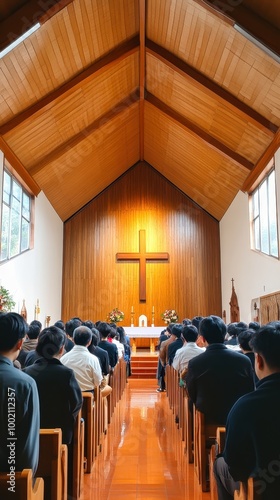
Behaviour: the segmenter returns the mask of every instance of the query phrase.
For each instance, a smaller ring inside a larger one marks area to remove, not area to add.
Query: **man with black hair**
[[[46,328],[40,333],[36,350],[39,357],[32,365],[24,369],[24,372],[31,376],[35,380],[38,390],[40,402],[40,416],[42,428],[62,428],[62,441],[67,445],[71,443],[72,439],[74,425],[78,412],[82,405],[82,397],[81,390],[75,377],[74,371],[61,363],[60,359],[64,352],[64,348],[66,340],[66,333],[54,325]]]
[[[13,362],[17,357],[21,348],[28,329],[28,326],[23,317],[16,313],[11,312],[9,313],[0,313],[0,470],[11,473],[25,469],[32,469],[34,475],[37,469],[39,454],[39,432],[40,428],[39,407],[39,401],[37,387],[35,381],[28,375],[13,367]]]
[[[224,344],[226,330],[226,326],[222,318],[214,315],[202,319],[199,328],[199,332],[206,347],[205,352],[195,357],[189,361],[188,370],[186,377],[186,384],[189,395],[196,408],[204,414],[206,423],[225,425],[226,420],[228,413],[232,406],[238,398],[247,393],[254,390],[254,382],[252,366],[250,360],[242,354],[227,348]]]
[[[99,360],[95,355],[90,353],[87,349],[92,340],[92,332],[88,327],[81,325],[76,328],[73,333],[74,347],[68,352],[61,357],[61,363],[74,371],[77,380],[82,391],[89,391],[93,392],[95,387],[99,387],[102,380],[102,374]]]
[[[25,341],[24,342],[21,350],[17,359],[20,363],[21,367],[25,366],[26,360],[27,357],[30,352],[35,350],[37,345],[38,339],[42,326],[41,322],[38,320],[33,320],[29,325]]]
[[[256,497],[262,500],[277,500],[280,496],[280,429],[279,425],[280,405],[280,321],[264,326],[254,333],[250,342],[255,356],[255,369],[259,380],[255,391],[245,395],[236,402],[229,413],[226,425],[226,438],[224,450],[222,456],[218,457],[214,465],[214,470],[217,483],[219,500],[232,500],[234,496],[234,490],[239,488],[239,481],[247,482],[249,477],[254,477]]]
[[[171,334],[175,339],[175,340],[168,345],[167,350],[167,361],[170,367],[172,365],[173,361],[175,355],[177,350],[181,348],[183,346],[182,333],[183,325],[181,324],[176,324],[172,327]]]
[[[182,332],[182,336],[184,340],[183,348],[182,347],[176,351],[174,359],[172,365],[174,369],[181,373],[187,370],[189,361],[194,357],[204,352],[205,348],[197,346],[196,342],[198,337],[198,333],[197,329],[194,325],[190,324],[183,327]]]
[[[118,351],[117,346],[113,343],[108,341],[108,336],[110,335],[111,331],[111,327],[108,323],[104,322],[99,322],[97,326],[96,327],[99,332],[100,336],[99,348],[100,347],[107,351],[109,357],[110,369],[110,370],[114,368],[118,362]]]

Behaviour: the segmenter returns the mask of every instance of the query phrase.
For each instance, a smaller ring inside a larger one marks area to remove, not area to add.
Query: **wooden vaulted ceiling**
[[[0,0],[0,51],[37,21],[42,23],[39,29],[0,60],[0,146],[12,167],[18,171],[35,194],[43,191],[60,217],[64,222],[129,169],[142,160],[148,163],[216,219],[221,219],[239,190],[249,191],[280,145],[280,3],[275,0],[218,0],[57,0]],[[234,28],[236,23],[279,56],[277,61]]]

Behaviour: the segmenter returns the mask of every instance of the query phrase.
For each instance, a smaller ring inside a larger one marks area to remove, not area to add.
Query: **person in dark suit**
[[[41,428],[62,428],[62,439],[63,443],[69,445],[72,440],[73,430],[76,417],[82,405],[82,394],[78,383],[75,377],[73,370],[65,366],[60,362],[60,358],[64,352],[64,348],[66,340],[66,334],[54,325],[45,329],[40,333],[36,350],[40,358],[36,360],[34,364],[28,367],[24,368],[24,372],[31,376],[35,380],[38,389],[40,404],[40,424]]]
[[[39,408],[39,401],[37,387],[33,379],[19,369],[15,368],[13,363],[16,359],[23,344],[25,336],[28,330],[28,326],[23,317],[16,313],[12,312],[0,312],[0,430],[0,470],[3,472],[11,472],[13,465],[19,471],[25,469],[32,469],[34,476],[37,469],[39,454],[39,431],[40,427]]]
[[[109,357],[108,352],[100,347],[99,345],[98,347],[98,343],[100,340],[99,333],[97,329],[95,328],[91,328],[92,334],[92,338],[91,343],[88,347],[89,352],[90,352],[99,358],[100,365],[101,367],[102,375],[105,376],[109,375],[110,370]]]
[[[118,362],[118,351],[117,346],[113,343],[108,341],[108,337],[111,332],[111,328],[109,324],[105,322],[99,322],[97,326],[96,327],[100,334],[100,340],[99,347],[100,347],[108,352],[109,357],[109,361],[111,369],[115,369],[114,368]]]
[[[219,500],[234,500],[234,489],[239,489],[239,481],[247,482],[249,477],[254,477],[254,497],[263,500],[275,500],[280,498],[280,463],[279,459],[280,441],[279,416],[280,412],[280,321],[263,326],[253,334],[250,344],[255,356],[255,369],[259,381],[254,392],[249,393],[240,398],[234,405],[229,413],[226,425],[226,440],[222,455],[217,458],[214,464],[214,473],[216,478]]]
[[[181,324],[175,324],[172,328],[171,334],[175,337],[175,340],[168,345],[167,350],[167,360],[169,365],[171,366],[172,364],[177,350],[183,347],[183,342],[182,335],[183,325]]]
[[[221,425],[225,425],[226,419],[229,411],[237,399],[248,392],[253,391],[255,387],[252,366],[250,360],[242,354],[229,349],[224,345],[224,341],[226,332],[226,326],[223,320],[217,316],[212,315],[203,319],[200,324],[199,332],[203,339],[206,348],[205,352],[194,358],[189,361],[188,372],[186,378],[186,384],[189,396],[197,409],[202,412],[205,416],[206,423],[212,423]]]

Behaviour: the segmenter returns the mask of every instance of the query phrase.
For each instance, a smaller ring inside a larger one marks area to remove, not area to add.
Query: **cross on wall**
[[[169,254],[166,252],[146,252],[146,230],[139,230],[139,252],[132,252],[120,253],[120,252],[116,254],[117,261],[126,261],[139,262],[139,301],[146,301],[146,264],[151,261],[158,262],[162,262],[169,261]]]

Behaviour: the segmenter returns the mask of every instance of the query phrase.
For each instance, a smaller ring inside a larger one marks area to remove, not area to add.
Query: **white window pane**
[[[11,214],[11,234],[10,253],[10,257],[12,257],[18,254],[19,254],[20,248],[20,215],[18,210],[12,209]],[[13,205],[18,205],[18,202],[13,201]]]
[[[259,214],[259,195],[258,190],[253,194],[252,198],[253,206],[253,218],[255,219]]]
[[[21,187],[18,183],[13,180],[12,187],[12,194],[17,200],[21,201],[22,188]]]
[[[22,252],[29,249],[29,241],[30,237],[29,233],[30,227],[29,223],[24,219],[22,221],[22,225],[21,244],[21,250]]]
[[[1,261],[6,260],[8,257],[8,251],[9,231],[9,215],[10,211],[8,207],[5,205],[3,205],[2,210],[2,221],[1,242]]]
[[[261,249],[260,244],[260,232],[259,219],[258,217],[255,221],[254,226],[254,232],[255,248],[256,250],[260,250]]]
[[[22,202],[22,214],[24,218],[28,221],[30,221],[30,197],[23,193]]]
[[[259,191],[260,209],[260,227],[261,247],[261,251],[267,254],[269,254],[269,238],[268,215],[268,211],[267,188],[267,182],[265,181],[260,187]]]

